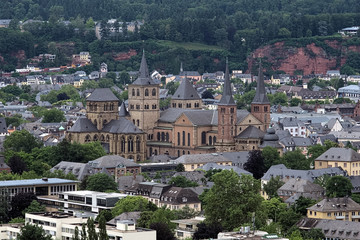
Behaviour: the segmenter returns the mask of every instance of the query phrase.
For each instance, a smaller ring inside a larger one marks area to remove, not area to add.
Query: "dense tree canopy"
[[[30,240],[34,239],[41,240],[50,240],[52,239],[51,235],[46,234],[44,229],[42,227],[35,224],[30,224],[28,223],[22,227],[21,230],[20,234],[17,237],[17,239],[22,240]]]
[[[333,176],[327,181],[326,188],[326,195],[330,197],[340,197],[351,196],[351,191],[353,187],[349,179],[343,176]]]
[[[125,212],[140,211],[152,211],[157,209],[156,205],[150,202],[146,199],[140,196],[129,196],[127,197],[119,200],[116,204],[114,208],[112,209],[112,213],[114,217],[120,215],[120,214]]]
[[[116,183],[112,177],[104,173],[98,173],[88,177],[87,180],[86,186],[87,190],[103,192],[108,191],[116,191],[117,189],[118,188]]]
[[[42,146],[42,143],[38,140],[26,130],[19,130],[21,131],[16,131],[6,138],[4,142],[4,147],[5,151],[11,150],[14,151],[18,152],[23,151],[27,153],[30,153],[34,148],[38,148]]]
[[[206,204],[204,207],[206,219],[211,223],[221,224],[225,230],[232,230],[242,224],[251,220],[251,214],[260,206],[262,199],[259,193],[260,189],[260,183],[251,176],[245,175],[240,176],[233,171],[224,170],[213,176],[214,185],[205,196],[204,200]]]

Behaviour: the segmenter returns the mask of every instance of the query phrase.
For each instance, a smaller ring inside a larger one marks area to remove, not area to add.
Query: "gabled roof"
[[[324,199],[316,204],[306,209],[320,212],[332,212],[353,211],[360,211],[360,204],[357,203],[350,198],[348,197],[345,197],[341,198],[330,198]]]
[[[325,191],[324,188],[317,184],[311,182],[311,181],[304,179],[298,179],[292,178],[294,179],[289,179],[283,186],[278,189],[278,194],[282,196],[281,191],[288,191],[300,193],[306,193],[321,192],[321,193]]]
[[[184,78],[174,94],[173,93],[172,99],[181,100],[197,100],[201,99],[193,86],[187,78]]]
[[[120,107],[119,114],[120,117],[124,117],[129,116],[129,112],[128,112],[124,103],[124,101],[123,101]]]
[[[88,164],[92,167],[97,168],[113,168],[120,167],[118,168],[127,167],[139,167],[140,165],[133,162],[134,161],[129,160],[117,155],[108,155],[104,156],[89,162]]]
[[[234,138],[241,139],[256,139],[260,138],[262,139],[264,137],[265,133],[256,127],[252,126],[249,126],[237,136]]]
[[[107,124],[105,126],[102,130],[102,131],[112,133],[135,133],[133,134],[139,133],[143,133],[140,129],[136,127],[133,123],[125,118],[121,117],[120,119],[116,120],[112,120]]]
[[[229,79],[229,72],[228,65],[228,61],[226,58],[226,68],[224,84],[223,93],[219,103],[219,105],[235,105],[235,102],[232,96],[231,87],[231,83]]]
[[[267,97],[265,89],[263,72],[262,69],[261,63],[260,61],[259,71],[259,75],[257,83],[256,93],[254,98],[252,102],[252,103],[257,104],[270,104],[270,103]]]
[[[75,123],[68,131],[69,132],[97,132],[98,130],[95,126],[90,120],[85,117],[80,117]]]
[[[96,88],[86,100],[89,101],[98,101],[102,102],[107,101],[119,101],[119,100],[113,93],[110,88]]]
[[[157,85],[152,79],[149,74],[148,66],[145,57],[145,53],[143,50],[143,53],[140,68],[139,70],[140,74],[138,78],[131,84],[135,85]]]

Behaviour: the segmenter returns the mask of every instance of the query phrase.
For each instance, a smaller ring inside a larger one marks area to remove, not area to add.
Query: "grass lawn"
[[[202,44],[201,43],[189,42],[177,42],[162,40],[157,40],[156,42],[161,45],[166,46],[172,48],[183,48],[187,50],[208,50],[219,51],[226,50],[218,46]]]

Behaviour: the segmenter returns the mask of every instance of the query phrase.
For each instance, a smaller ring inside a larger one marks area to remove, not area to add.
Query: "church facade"
[[[226,64],[225,80],[223,90],[223,94],[216,110],[202,110],[202,101],[193,86],[185,76],[177,90],[172,97],[170,107],[164,111],[159,110],[160,98],[159,94],[160,86],[153,81],[150,77],[144,53],[143,54],[140,69],[140,76],[129,87],[128,113],[123,103],[119,113],[118,100],[112,93],[110,89],[96,89],[87,99],[87,114],[85,118],[80,118],[68,132],[67,137],[70,141],[82,143],[92,141],[100,141],[110,153],[116,154],[139,161],[143,161],[153,155],[166,154],[179,157],[186,154],[194,154],[233,151],[247,151],[252,150],[262,141],[258,139],[246,138],[251,131],[244,131],[250,126],[259,130],[257,136],[263,137],[270,123],[270,104],[266,96],[263,75],[260,67],[256,93],[251,108],[251,113],[245,110],[238,110],[232,95],[228,64]]]

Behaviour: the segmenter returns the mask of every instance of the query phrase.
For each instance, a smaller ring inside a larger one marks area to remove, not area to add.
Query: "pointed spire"
[[[149,74],[148,66],[146,60],[145,56],[145,52],[143,48],[142,60],[141,61],[139,72],[140,74],[136,81],[133,82],[133,84],[138,85],[151,85],[156,84],[151,78]]]
[[[270,103],[267,97],[265,89],[264,78],[262,66],[261,60],[260,58],[259,69],[258,79],[257,83],[256,94],[252,102],[252,103],[261,104],[268,104]]]
[[[171,99],[178,100],[199,100],[201,99],[199,95],[193,85],[186,76],[185,76],[184,80],[183,78],[179,86],[171,98]]]
[[[235,105],[235,103],[233,97],[232,98],[231,83],[229,77],[228,59],[227,57],[226,59],[226,65],[225,78],[223,90],[223,94],[221,99],[219,103],[219,105]]]

